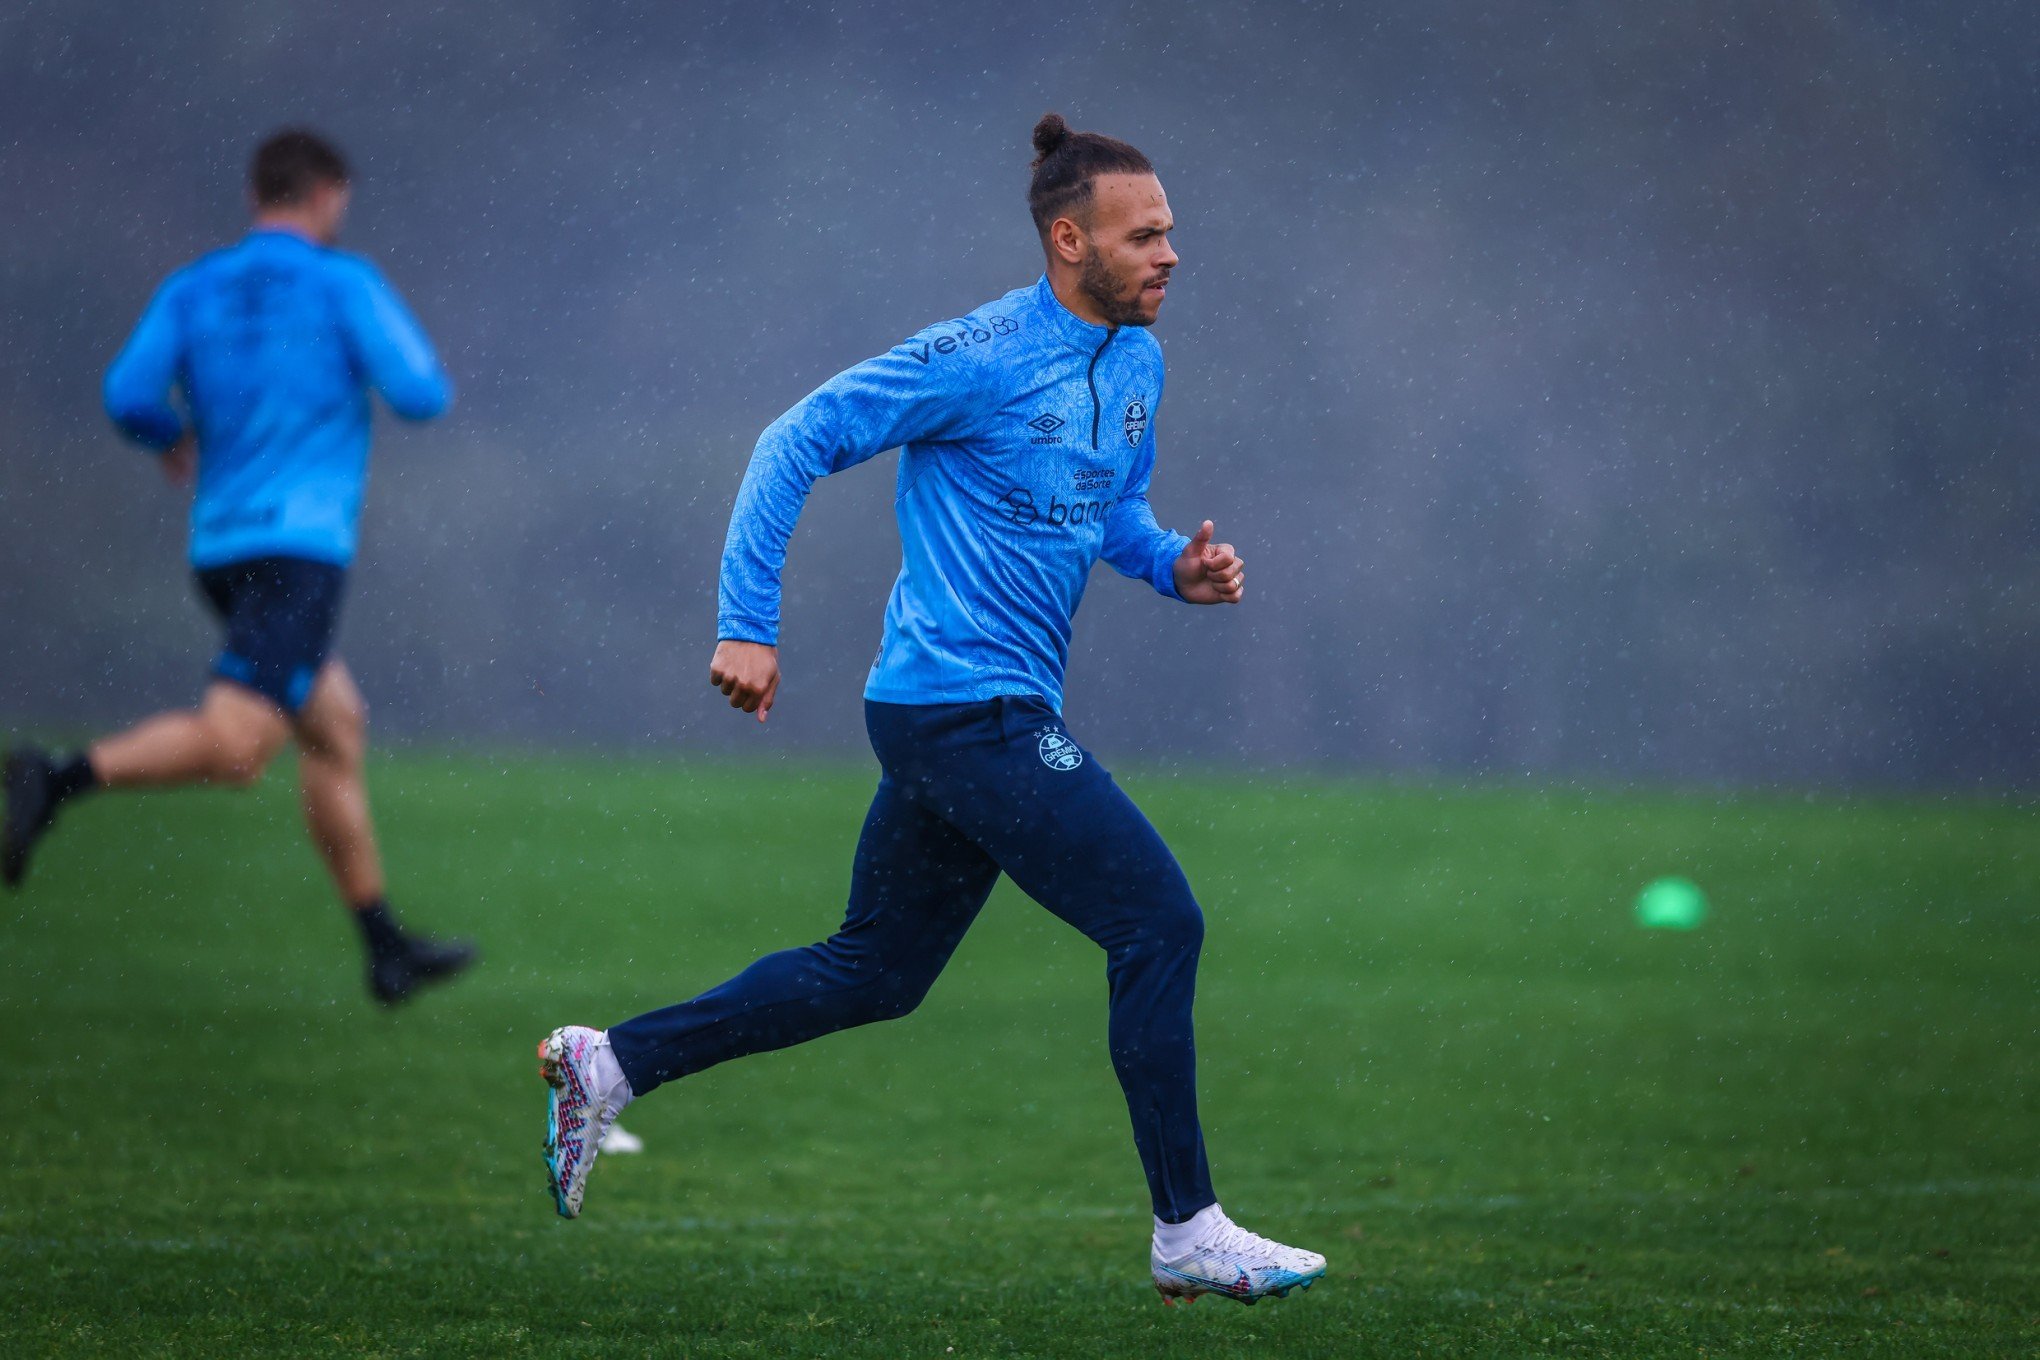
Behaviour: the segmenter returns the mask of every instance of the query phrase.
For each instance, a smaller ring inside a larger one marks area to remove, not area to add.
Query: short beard
[[[1109,326],[1115,328],[1125,326],[1145,327],[1152,324],[1151,320],[1139,311],[1140,288],[1136,287],[1130,300],[1115,291],[1116,281],[1096,254],[1087,257],[1083,263],[1078,281],[1078,289],[1095,304]]]

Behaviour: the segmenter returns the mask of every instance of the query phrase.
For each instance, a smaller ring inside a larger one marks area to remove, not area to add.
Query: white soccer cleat
[[[539,1072],[549,1087],[547,1131],[544,1149],[548,1183],[560,1216],[572,1219],[579,1215],[590,1169],[619,1112],[632,1099],[629,1086],[609,1048],[605,1032],[582,1026],[567,1026],[555,1030],[538,1046]]]
[[[1207,1216],[1188,1243],[1167,1257],[1159,1239],[1151,1249],[1152,1276],[1165,1304],[1188,1303],[1204,1293],[1219,1294],[1250,1305],[1269,1295],[1284,1297],[1294,1288],[1308,1289],[1326,1271],[1325,1257],[1265,1239],[1234,1224],[1216,1205],[1198,1217]]]
[[[599,1152],[611,1155],[633,1155],[644,1151],[644,1142],[640,1137],[626,1130],[618,1123],[612,1123],[599,1143]]]

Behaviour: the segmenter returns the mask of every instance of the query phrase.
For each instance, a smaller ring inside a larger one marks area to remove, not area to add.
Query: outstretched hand
[[[729,698],[732,707],[756,713],[760,722],[766,721],[775,700],[780,678],[776,647],[766,644],[725,639],[718,642],[712,658],[710,682]]]
[[[1238,604],[1243,598],[1244,564],[1230,543],[1213,544],[1214,523],[1206,519],[1173,564],[1174,582],[1179,596],[1186,602],[1196,604]]]

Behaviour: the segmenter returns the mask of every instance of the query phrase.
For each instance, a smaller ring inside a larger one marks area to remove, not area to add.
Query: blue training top
[[[1176,599],[1172,564],[1188,540],[1158,527],[1146,496],[1155,456],[1154,423],[1164,384],[1160,346],[1145,329],[1093,327],[1065,309],[1044,278],[954,321],[940,323],[830,380],[767,428],[756,446],[738,496],[722,559],[718,628],[720,638],[777,644],[786,545],[814,480],[902,445],[895,500],[905,559],[887,605],[883,640],[864,695],[873,701],[908,704],[970,702],[1005,695],[1040,695],[1060,711],[1071,623],[1091,569],[1098,559]]]
[[[106,375],[103,392],[107,412],[127,436],[161,453],[178,441],[186,424],[170,400],[172,386],[181,386],[199,445],[197,485],[190,518],[190,561],[201,569],[273,554],[348,565],[355,554],[369,448],[370,386],[405,419],[429,419],[447,409],[451,389],[429,341],[392,288],[371,264],[286,231],[264,229],[180,269],[161,286]]]

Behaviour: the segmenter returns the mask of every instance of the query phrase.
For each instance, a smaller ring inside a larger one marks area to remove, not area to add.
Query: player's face
[[[1111,326],[1149,326],[1156,322],[1177,257],[1168,240],[1174,221],[1158,179],[1153,174],[1114,174],[1095,177],[1085,237],[1086,248],[1078,285]]]

